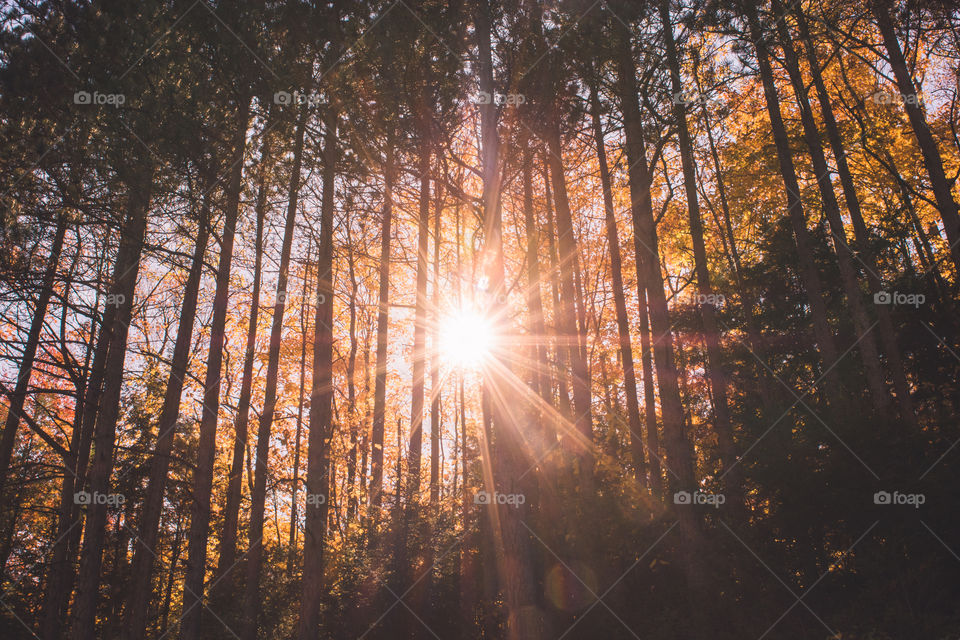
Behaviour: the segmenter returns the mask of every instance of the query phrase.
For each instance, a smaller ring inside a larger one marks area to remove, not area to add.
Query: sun
[[[441,357],[450,365],[464,369],[479,369],[489,357],[496,343],[493,325],[489,318],[475,311],[467,310],[458,310],[449,314],[441,321],[439,346]]]

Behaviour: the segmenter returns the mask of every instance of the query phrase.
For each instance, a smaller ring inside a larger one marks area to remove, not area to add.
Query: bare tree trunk
[[[591,468],[590,451],[592,440],[591,396],[588,366],[585,357],[585,345],[582,334],[577,325],[577,306],[583,304],[582,299],[578,298],[574,281],[577,262],[577,248],[561,159],[560,127],[559,116],[555,114],[545,133],[548,150],[546,157],[549,164],[555,198],[561,293],[561,317],[562,337],[571,366],[574,410],[574,429],[579,435],[573,445],[578,454],[586,461],[587,469]]]
[[[430,160],[431,154],[426,142],[421,142],[420,159],[419,225],[418,232],[416,294],[412,364],[412,387],[411,410],[407,475],[407,498],[408,506],[419,501],[420,479],[422,451],[422,427],[424,412],[426,356],[426,342],[429,224],[430,200]],[[400,540],[400,545],[406,545],[406,540]]]
[[[842,392],[843,386],[834,366],[839,358],[832,331],[829,325],[820,276],[815,265],[795,168],[791,155],[788,136],[782,119],[779,100],[767,49],[755,7],[748,2],[743,5],[746,11],[751,38],[755,44],[758,64],[784,185],[787,204],[787,214],[792,227],[799,265],[799,275],[805,289],[810,308],[815,339],[820,353],[825,385],[826,396],[835,409],[843,410],[847,403]]]
[[[103,326],[111,326],[115,321],[117,305],[110,305],[105,308],[98,336],[95,317],[92,318],[86,365],[90,365],[89,374],[84,385],[78,389],[75,411],[78,415],[75,421],[74,433],[71,438],[71,451],[75,457],[65,474],[61,492],[61,504],[58,519],[58,535],[53,554],[45,597],[41,637],[45,640],[60,640],[62,627],[66,618],[66,612],[75,576],[73,561],[78,551],[82,530],[80,516],[80,506],[76,504],[74,490],[84,486],[91,449],[94,425],[100,400],[111,333],[103,330]],[[102,276],[109,241],[104,245],[104,256],[101,260],[97,276]],[[99,293],[93,308],[99,307]],[[91,366],[90,352],[94,352]],[[98,284],[102,281],[102,277],[98,277]]]
[[[438,180],[435,187],[434,247],[433,264],[433,285],[431,311],[433,322],[431,340],[432,350],[431,355],[431,405],[430,412],[431,434],[430,502],[434,517],[439,506],[440,492],[440,441],[441,431],[440,416],[441,388],[439,354],[440,264],[441,228],[443,205],[443,192],[441,184]]]
[[[930,129],[913,79],[910,73],[891,18],[891,5],[879,0],[872,0],[871,5],[896,82],[904,108],[908,116],[919,146],[946,232],[951,255],[957,275],[960,277],[960,216],[956,202],[951,194],[951,185],[946,176],[942,158],[936,141]]]
[[[544,636],[544,616],[537,604],[537,586],[530,537],[522,521],[531,507],[526,503],[518,506],[498,505],[494,499],[486,508],[497,539],[498,566],[506,612],[506,637],[510,640],[537,640]],[[505,291],[500,194],[499,140],[497,130],[497,106],[492,103],[480,106],[483,222],[484,226],[483,269],[493,301],[492,315],[495,333],[506,333],[505,301],[502,295]],[[513,389],[514,383],[505,352],[499,351],[494,354],[494,362],[484,376],[484,395],[489,399],[492,422],[497,434],[497,441],[492,460],[497,469],[495,478],[485,478],[486,489],[491,493],[524,493],[521,473],[525,465],[523,437],[518,433],[521,426],[515,403],[522,402]],[[492,96],[495,91],[491,47],[490,5],[485,2],[475,7],[475,29],[478,47],[477,73],[481,90]],[[568,229],[570,235],[562,246],[574,253],[572,229]],[[565,285],[572,290],[572,277]],[[589,386],[585,392],[589,400]]]
[[[283,322],[286,306],[290,256],[292,248],[301,178],[301,168],[308,109],[304,104],[297,125],[288,195],[288,201],[270,338],[263,410],[259,420],[254,469],[254,489],[251,495],[251,500],[245,593],[241,637],[245,640],[255,640],[258,634],[258,617],[261,606],[260,589],[260,572],[263,556],[264,517],[266,496],[267,469],[270,447],[270,439],[277,401],[277,383],[279,371],[280,351],[283,334]]]
[[[97,495],[107,497],[114,461],[114,450],[129,326],[132,316],[134,296],[146,231],[152,183],[152,167],[134,178],[128,185],[127,220],[124,226],[116,259],[113,282],[106,303],[116,305],[116,313],[110,326],[104,325],[103,330],[109,337],[108,355],[104,365],[106,373],[93,438],[94,451],[89,479],[89,493],[93,498],[88,505],[73,615],[72,640],[93,640],[96,636],[96,615],[99,596],[100,574],[108,513],[106,501],[96,500]]]
[[[205,194],[198,225],[198,233],[191,265],[185,287],[181,313],[163,405],[157,427],[157,440],[150,467],[150,474],[140,518],[138,538],[134,547],[134,556],[128,584],[129,588],[122,634],[123,640],[137,640],[144,637],[150,598],[153,592],[153,567],[159,535],[163,500],[180,411],[181,398],[188,367],[191,343],[198,302],[198,296],[209,232],[209,200]]]
[[[652,208],[650,188],[651,183],[635,81],[635,70],[629,36],[624,30],[619,34],[618,81],[624,121],[625,146],[637,258],[643,272],[637,287],[645,285],[652,333],[653,350],[658,382],[666,452],[672,491],[694,491],[697,486],[690,442],[685,432],[682,407],[678,384],[678,374],[674,360],[672,332],[661,270],[656,224]],[[706,594],[706,582],[701,561],[700,519],[690,502],[675,504],[683,547],[683,567],[691,603],[697,603]],[[700,626],[695,618],[694,627]]]
[[[370,502],[375,520],[374,529],[379,521],[379,511],[382,503],[385,417],[386,403],[386,385],[389,314],[389,291],[391,230],[393,198],[394,160],[392,140],[388,140],[384,173],[385,184],[382,220],[379,280],[379,301],[375,371],[374,404],[371,443],[371,481],[369,490]]]
[[[551,267],[550,276],[552,300],[552,324],[551,328],[556,361],[555,373],[557,380],[559,406],[563,416],[572,421],[574,417],[572,402],[570,398],[567,374],[569,367],[566,347],[562,344],[561,329],[562,306],[559,279],[560,266],[555,237],[555,230],[552,201],[552,191],[550,185],[550,173],[549,164],[544,156],[543,167],[543,177],[545,188],[545,196],[547,220],[546,236],[548,241],[548,250]]]
[[[246,97],[242,97],[238,107],[230,178],[228,186],[224,225],[217,271],[199,433],[197,459],[193,480],[193,500],[190,526],[187,537],[187,560],[184,580],[181,622],[179,633],[180,640],[201,640],[201,617],[206,569],[207,547],[210,524],[211,499],[218,420],[230,278],[242,180],[242,173],[250,106]]]
[[[347,461],[347,519],[351,520],[357,515],[359,492],[356,486],[356,482],[358,458],[358,442],[359,438],[356,405],[356,384],[355,377],[358,346],[357,332],[357,293],[358,285],[356,275],[354,254],[350,229],[350,219],[344,225],[347,235],[347,247],[348,265],[351,288],[349,299],[349,337],[350,343],[346,374],[348,390],[348,417],[350,440],[350,448]]]
[[[727,373],[724,368],[720,351],[720,335],[706,255],[703,228],[697,191],[697,179],[691,139],[687,123],[685,106],[682,100],[673,99],[673,114],[678,130],[678,136],[693,249],[701,315],[706,346],[712,404],[720,454],[726,479],[725,486],[728,502],[739,511],[743,505],[742,475],[737,464],[736,446],[734,441],[727,396]],[[673,96],[683,95],[679,56],[674,38],[668,0],[660,0],[659,9],[671,78]]]
[[[871,293],[875,294],[884,288],[880,280],[875,256],[870,246],[869,235],[862,213],[852,174],[848,165],[846,153],[834,114],[832,104],[823,79],[813,41],[810,35],[803,9],[795,8],[794,13],[797,19],[801,37],[805,43],[808,66],[816,89],[823,119],[837,167],[846,205],[850,215],[854,231],[856,251],[864,265]],[[901,416],[911,428],[917,428],[916,416],[895,331],[889,310],[886,305],[879,305],[876,310],[879,322],[881,340],[896,394]]]
[[[242,496],[242,480],[245,456],[247,448],[249,417],[252,392],[253,369],[256,352],[264,247],[263,238],[269,191],[268,180],[271,152],[269,132],[264,130],[259,165],[260,176],[255,206],[256,230],[254,253],[253,287],[250,306],[240,391],[234,429],[234,442],[231,465],[227,481],[227,493],[223,516],[223,529],[220,538],[219,560],[216,575],[223,576],[236,564],[239,513]],[[237,581],[236,574],[230,578],[223,578],[222,588],[225,593],[231,593]]]
[[[834,190],[830,172],[823,149],[820,133],[812,112],[791,36],[783,21],[777,21],[776,27],[780,37],[784,54],[784,62],[792,83],[798,104],[805,138],[821,196],[822,205],[831,229],[832,241],[837,259],[842,282],[858,339],[858,346],[874,408],[878,416],[887,416],[891,403],[880,361],[876,343],[864,303],[850,247]],[[784,11],[778,0],[773,0],[772,9],[782,15]]]
[[[46,312],[53,290],[54,282],[63,246],[67,223],[67,213],[61,213],[58,218],[42,282],[22,355],[15,388],[9,398],[9,403],[0,444],[0,513],[5,512],[4,494],[3,490],[16,441],[16,437],[27,392]],[[4,568],[0,565],[0,575]]]
[[[301,351],[299,382],[299,389],[294,458],[294,471],[291,492],[291,507],[287,562],[287,575],[293,574],[297,548],[297,534],[299,526],[298,517],[298,498],[300,479],[300,467],[302,434],[307,341],[306,337],[307,325],[306,317],[307,301],[310,296],[311,290],[309,281],[312,252],[312,238],[311,236],[306,256],[306,262],[302,292],[300,313]]]
[[[330,442],[333,435],[332,411],[333,389],[332,371],[333,361],[333,336],[332,332],[334,293],[333,280],[333,236],[334,186],[338,153],[337,128],[337,113],[327,114],[325,143],[323,151],[324,161],[320,251],[318,265],[318,294],[314,332],[313,375],[310,408],[310,428],[308,440],[307,505],[305,512],[305,525],[302,591],[297,632],[297,640],[313,640],[317,638],[320,609],[324,592],[323,567],[328,511]]]
[[[600,114],[600,102],[596,88],[592,85],[590,96],[592,125],[598,160],[603,197],[607,238],[611,260],[610,268],[618,331],[620,356],[624,373],[624,383],[634,476],[642,485],[646,485],[646,470],[639,403],[630,332],[625,297],[617,222],[615,216],[610,178]]]
[[[535,344],[532,349],[533,356],[531,380],[534,388],[546,405],[552,403],[552,395],[546,349],[546,332],[541,291],[541,276],[538,238],[539,234],[535,218],[533,198],[532,171],[533,155],[528,142],[523,148],[522,169],[523,191],[523,204],[526,240],[527,290],[527,304],[531,327]]]
[[[174,580],[176,572],[176,568],[180,558],[182,543],[182,531],[179,516],[172,546],[172,554],[168,572],[163,603],[161,610],[159,632],[161,638],[166,634],[171,606]]]

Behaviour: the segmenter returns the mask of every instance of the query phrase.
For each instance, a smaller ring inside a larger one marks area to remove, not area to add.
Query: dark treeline
[[[960,634],[960,532],[955,514],[960,453],[960,222],[955,183],[960,172],[960,10],[942,1],[536,0],[235,1],[12,0],[0,11],[0,638],[66,639],[565,638],[947,639]]]

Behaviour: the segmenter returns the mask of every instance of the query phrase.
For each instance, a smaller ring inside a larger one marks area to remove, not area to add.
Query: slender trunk
[[[127,221],[122,233],[114,270],[114,279],[106,303],[116,305],[116,312],[112,326],[104,325],[103,330],[109,337],[108,355],[105,364],[105,376],[93,438],[94,451],[89,478],[89,495],[94,497],[88,504],[73,616],[72,640],[93,640],[96,636],[96,616],[99,597],[100,574],[108,513],[108,505],[96,497],[107,497],[114,461],[114,452],[128,332],[132,316],[134,296],[144,243],[152,184],[152,167],[128,185]]]
[[[280,351],[283,335],[283,322],[287,298],[287,285],[301,179],[301,168],[308,109],[303,105],[297,127],[288,195],[288,202],[270,338],[267,371],[265,382],[264,403],[258,427],[254,472],[254,487],[251,498],[246,580],[244,604],[244,620],[240,636],[245,640],[254,640],[257,636],[258,615],[261,607],[260,588],[260,572],[263,556],[264,516],[266,499],[267,469],[272,428],[277,402],[277,383],[279,371]]]
[[[317,637],[320,611],[324,590],[323,567],[328,511],[330,444],[333,434],[332,412],[333,388],[332,370],[333,362],[333,337],[332,332],[334,295],[333,278],[333,235],[334,187],[338,150],[336,113],[327,113],[326,138],[323,151],[324,165],[322,181],[321,238],[318,265],[318,295],[314,330],[313,375],[310,408],[310,429],[308,438],[307,505],[305,512],[305,525],[302,591],[297,632],[297,640],[313,640]]]
[[[646,484],[646,467],[644,457],[641,420],[633,355],[625,297],[618,231],[614,208],[611,183],[600,116],[600,101],[596,88],[592,85],[590,96],[592,125],[598,160],[603,197],[606,231],[611,261],[611,276],[618,331],[620,356],[624,373],[624,383],[634,476],[642,485]]]
[[[257,338],[263,259],[263,239],[269,189],[268,180],[271,150],[269,133],[265,131],[263,137],[259,170],[260,174],[255,210],[256,226],[253,282],[239,399],[234,427],[234,442],[231,465],[227,480],[227,494],[223,517],[223,530],[221,535],[218,565],[216,575],[223,576],[236,565],[237,543],[240,504],[242,499],[242,480],[245,456],[247,448],[249,418],[252,392],[253,372]],[[231,579],[223,579],[223,592],[232,592],[237,579],[235,574]]]
[[[799,275],[805,289],[810,309],[815,339],[819,350],[825,383],[826,396],[835,409],[843,410],[846,404],[842,384],[834,366],[839,358],[833,334],[829,324],[820,276],[813,258],[813,249],[807,228],[797,175],[791,155],[788,135],[781,115],[779,99],[767,48],[760,25],[756,7],[748,2],[743,5],[746,10],[751,38],[755,44],[759,69],[782,177],[784,183],[788,217],[792,228],[799,266]]]
[[[678,385],[678,374],[674,360],[672,332],[661,270],[656,224],[652,207],[650,187],[652,181],[646,155],[639,104],[635,84],[635,71],[629,35],[624,29],[619,35],[618,78],[625,133],[625,147],[637,259],[643,272],[637,286],[646,288],[654,354],[659,390],[665,449],[669,466],[672,491],[695,491],[697,486],[691,446],[684,428],[683,412]],[[683,567],[691,603],[695,603],[705,598],[707,586],[701,560],[700,517],[689,502],[674,505],[678,517],[683,549]],[[694,626],[698,636],[702,630],[700,616],[694,616]]]
[[[86,365],[90,365],[90,352],[94,352],[93,358],[85,384],[78,390],[75,412],[77,416],[71,442],[71,451],[74,455],[71,468],[67,468],[61,492],[61,505],[58,520],[57,537],[48,579],[41,633],[42,640],[59,640],[75,576],[73,561],[77,553],[83,528],[80,524],[80,508],[74,496],[74,489],[83,488],[91,449],[94,424],[99,404],[105,370],[110,338],[110,332],[102,330],[104,326],[113,326],[117,305],[110,305],[106,307],[98,336],[96,325],[96,317],[92,318]],[[99,306],[99,296],[93,309]]]
[[[149,478],[141,514],[129,583],[129,591],[122,634],[123,640],[135,640],[143,638],[146,628],[149,603],[153,590],[153,568],[160,531],[160,521],[172,450],[174,443],[184,383],[186,377],[204,260],[209,233],[209,201],[205,196],[199,221],[198,233],[191,265],[185,286],[182,308],[164,400],[157,426],[157,442],[151,461]]]
[[[230,178],[227,190],[224,225],[217,271],[198,442],[197,462],[193,476],[193,497],[190,526],[187,536],[187,559],[184,579],[180,640],[201,640],[201,619],[210,522],[211,500],[222,375],[223,354],[226,335],[226,321],[230,279],[242,181],[242,173],[250,106],[249,100],[242,96],[237,107]]]
[[[430,198],[430,151],[425,142],[420,152],[420,168],[419,221],[417,255],[416,295],[412,363],[412,388],[409,445],[407,472],[407,497],[408,505],[417,502],[419,498],[422,449],[422,427],[424,411],[426,355],[426,340],[429,222]],[[404,545],[405,541],[401,539],[400,544]]]
[[[163,637],[166,633],[171,606],[174,580],[176,572],[176,568],[180,558],[182,543],[182,533],[180,521],[178,517],[177,525],[172,546],[172,554],[168,572],[163,603],[160,616],[159,637]]]
[[[957,204],[952,195],[950,182],[946,176],[943,162],[938,145],[928,125],[918,91],[907,66],[903,51],[897,38],[889,4],[878,0],[873,0],[871,5],[896,82],[902,101],[918,143],[945,229],[956,273],[960,278],[960,216]]]
[[[800,8],[795,8],[794,12],[805,47],[808,65],[817,93],[822,115],[837,168],[847,208],[853,225],[855,241],[854,245],[860,260],[864,263],[871,294],[876,294],[884,288],[880,279],[875,255],[870,245],[870,237],[863,215],[837,122],[834,115],[832,103],[821,73],[816,51],[804,13]],[[916,416],[894,327],[889,309],[884,305],[878,305],[876,310],[879,322],[881,340],[896,394],[901,416],[913,429],[917,427]]]
[[[549,376],[546,347],[546,332],[541,294],[541,279],[538,234],[534,210],[532,176],[533,155],[528,141],[523,149],[522,170],[523,192],[523,205],[526,241],[527,288],[526,294],[530,325],[534,340],[531,377],[532,385],[546,406],[552,402],[552,394]]]
[[[441,388],[439,350],[440,268],[441,228],[443,205],[443,191],[438,181],[435,188],[434,246],[433,263],[433,285],[431,311],[433,322],[431,340],[432,349],[431,356],[431,397],[430,420],[431,430],[430,503],[434,516],[439,507],[440,491],[440,439],[441,431],[440,416]]]
[[[585,357],[585,343],[582,332],[577,325],[577,303],[583,304],[582,299],[577,296],[575,284],[575,273],[577,266],[577,247],[561,158],[560,125],[559,116],[555,114],[545,136],[549,151],[546,156],[549,163],[555,201],[560,272],[562,337],[571,367],[574,411],[574,429],[578,435],[574,447],[587,461],[588,469],[591,465],[589,461],[592,438],[591,397],[588,366]]]
[[[312,238],[311,236],[306,256],[306,262],[301,300],[300,317],[301,349],[299,380],[299,392],[297,410],[297,422],[294,453],[294,471],[291,490],[291,507],[287,561],[287,574],[292,576],[296,559],[297,543],[297,535],[299,526],[298,509],[298,497],[300,481],[300,467],[305,381],[305,372],[307,348],[306,334],[307,330],[306,312],[308,299],[311,291],[309,284],[310,270],[310,262],[312,254]]]
[[[545,188],[545,197],[547,221],[546,235],[548,242],[548,250],[551,267],[550,275],[552,300],[552,324],[551,328],[554,345],[556,363],[555,372],[557,380],[559,406],[562,414],[566,419],[572,422],[573,418],[573,407],[570,397],[567,376],[569,369],[567,358],[567,350],[561,341],[561,297],[559,281],[559,275],[560,267],[556,244],[556,239],[552,201],[552,191],[550,185],[550,170],[547,162],[544,157],[543,166],[543,177]]]
[[[6,418],[0,440],[0,514],[5,512],[3,490],[16,441],[16,437],[30,380],[49,301],[52,295],[55,278],[63,246],[67,223],[67,214],[61,213],[58,219],[41,286],[20,363],[16,384],[13,391],[10,395]],[[0,565],[0,575],[4,568]]]
[[[872,328],[863,300],[863,296],[858,280],[857,270],[853,262],[852,250],[847,243],[847,236],[823,148],[820,133],[813,115],[791,36],[783,20],[777,22],[776,27],[782,43],[785,65],[791,80],[798,103],[804,135],[821,196],[821,202],[829,224],[842,282],[858,339],[858,346],[874,408],[878,416],[886,416],[889,410],[890,400]],[[778,0],[773,0],[772,9],[782,15],[784,9]]]
[[[530,537],[523,523],[529,513],[530,505],[511,506],[494,504],[495,500],[486,507],[494,529],[499,571],[506,613],[506,637],[510,640],[537,640],[545,634],[543,613],[537,605],[537,585]],[[497,441],[492,458],[484,455],[484,461],[491,460],[496,469],[495,478],[485,477],[486,490],[491,493],[524,493],[522,471],[526,467],[523,440],[519,407],[520,397],[512,388],[513,382],[506,353],[497,349],[492,366],[484,375],[484,396],[490,400],[490,417],[497,434]],[[481,161],[483,182],[482,203],[484,238],[482,266],[492,297],[492,316],[495,333],[506,334],[505,283],[500,194],[500,143],[497,130],[497,105],[487,104],[480,107],[481,133]],[[484,2],[475,7],[475,28],[478,47],[477,73],[481,90],[491,95],[495,92],[491,46],[490,5]],[[563,246],[574,256],[572,229],[568,229],[570,235]],[[585,427],[589,433],[589,415]],[[585,388],[589,402],[589,387]]]
[[[379,521],[379,511],[382,504],[386,389],[388,332],[389,324],[389,299],[390,255],[394,169],[394,161],[392,141],[388,139],[384,172],[385,184],[382,219],[379,279],[379,301],[375,371],[374,405],[371,441],[371,481],[369,491],[371,506],[374,510],[375,521]]]
[[[349,300],[349,335],[350,345],[346,372],[348,391],[348,418],[350,441],[350,447],[347,460],[347,521],[353,520],[357,512],[359,492],[356,486],[356,481],[358,458],[358,443],[359,437],[356,404],[356,383],[355,379],[358,344],[356,329],[357,323],[357,293],[358,287],[355,268],[355,261],[350,230],[350,222],[348,218],[345,225],[347,236],[347,244],[348,266],[351,288]]]
[[[673,104],[673,114],[677,128],[692,244],[706,351],[712,403],[721,459],[726,478],[725,489],[730,505],[739,510],[743,503],[742,476],[736,462],[737,457],[727,398],[727,373],[724,368],[720,351],[720,334],[707,262],[704,234],[697,191],[697,178],[691,138],[687,122],[686,110],[683,101],[674,99]],[[663,30],[673,95],[682,95],[683,87],[680,71],[680,62],[667,0],[660,0],[659,9]]]

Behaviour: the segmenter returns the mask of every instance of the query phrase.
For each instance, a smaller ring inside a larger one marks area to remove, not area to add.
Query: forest
[[[0,4],[0,637],[6,640],[578,640],[955,640],[960,632],[960,235],[960,6],[941,0],[6,0]]]

